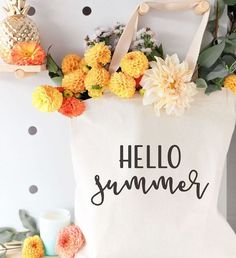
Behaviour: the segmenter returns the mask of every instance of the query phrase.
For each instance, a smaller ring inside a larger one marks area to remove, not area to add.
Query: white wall
[[[19,226],[18,213],[18,208],[24,208],[37,217],[41,211],[49,208],[60,207],[73,209],[73,199],[74,185],[69,143],[69,120],[57,114],[46,114],[36,111],[31,105],[31,93],[36,85],[52,83],[45,72],[36,76],[22,80],[15,80],[13,74],[0,74],[0,205],[0,226]],[[60,60],[66,53],[83,51],[83,39],[87,33],[92,33],[95,27],[102,25],[114,25],[117,21],[126,22],[139,0],[122,1],[112,0],[107,1],[103,0],[96,1],[92,0],[54,0],[48,1],[31,0],[27,1],[36,9],[36,13],[33,17],[38,24],[41,32],[42,42],[46,49],[53,44],[52,53]],[[158,40],[164,43],[166,52],[171,53],[177,52],[183,59],[200,20],[193,12],[181,13],[159,13],[153,12],[146,18],[142,18],[142,24],[150,26],[158,34]],[[93,13],[89,16],[83,16],[82,9],[86,6],[90,6]],[[27,133],[30,126],[35,126],[38,131],[36,135],[32,136]],[[37,193],[31,194],[28,188],[34,184],[39,188]],[[225,191],[223,191],[221,205],[224,214],[225,206]],[[4,4],[5,0],[0,0],[0,5]],[[2,12],[0,18],[5,17]]]

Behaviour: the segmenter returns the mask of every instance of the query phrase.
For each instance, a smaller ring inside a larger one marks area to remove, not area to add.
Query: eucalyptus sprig
[[[17,230],[11,227],[1,227],[0,230],[0,243],[4,244],[10,242],[14,241],[18,241],[22,242],[26,237],[30,236],[39,235],[39,230],[38,230],[36,221],[33,217],[29,215],[27,211],[23,210],[19,210],[19,216],[23,226],[26,230],[24,231],[15,231]]]
[[[236,0],[216,0],[215,5],[211,14],[208,25],[208,30],[212,35],[212,40],[206,48],[201,51],[198,61],[198,72],[199,78],[196,82],[197,86],[201,88],[206,88],[206,93],[208,94],[214,91],[221,90],[224,85],[224,78],[231,74],[236,73],[236,6]],[[229,29],[223,36],[219,35],[220,27],[220,20],[225,10],[227,10],[230,23]]]

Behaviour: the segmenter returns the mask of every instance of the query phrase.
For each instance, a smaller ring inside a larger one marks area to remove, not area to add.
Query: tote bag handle
[[[119,68],[120,62],[123,56],[128,52],[131,45],[133,39],[137,31],[139,15],[144,15],[148,13],[151,8],[157,10],[173,11],[177,11],[193,9],[197,15],[202,15],[202,19],[199,27],[195,34],[194,38],[185,59],[188,63],[190,68],[193,75],[197,62],[201,46],[202,41],[206,27],[208,22],[210,11],[210,3],[206,0],[185,0],[181,2],[145,2],[137,6],[133,14],[129,20],[121,36],[114,53],[109,69],[110,72],[113,73]]]

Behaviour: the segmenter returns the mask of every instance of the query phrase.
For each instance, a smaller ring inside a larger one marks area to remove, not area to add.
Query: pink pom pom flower
[[[56,246],[56,251],[60,258],[74,258],[75,256],[85,244],[85,239],[79,227],[75,225],[71,225],[67,227],[66,227],[59,233]]]

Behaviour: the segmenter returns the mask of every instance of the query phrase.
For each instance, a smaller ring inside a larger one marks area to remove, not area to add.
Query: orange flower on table
[[[42,46],[37,43],[38,42],[21,42],[15,45],[12,50],[11,53],[11,58],[12,64],[19,65],[40,65],[44,64],[45,60],[46,54]]]
[[[82,114],[85,110],[85,104],[81,100],[77,99],[74,97],[70,97],[68,98],[64,98],[61,108],[59,109],[59,113],[60,113],[68,117],[73,118],[71,117],[76,117]]]
[[[59,233],[56,245],[56,250],[60,258],[74,258],[75,256],[81,249],[84,245],[85,243],[85,239],[83,234],[78,226],[74,225],[71,225],[65,228]]]

